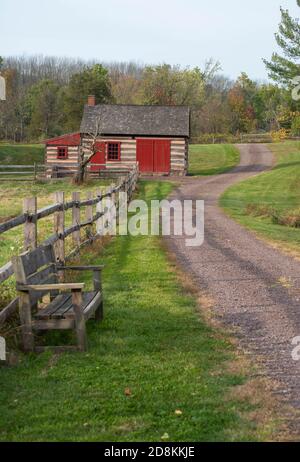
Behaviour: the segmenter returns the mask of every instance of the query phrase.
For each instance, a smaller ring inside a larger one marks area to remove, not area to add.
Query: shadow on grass
[[[278,170],[287,168],[292,167],[300,167],[300,161],[292,161],[294,162],[289,162],[277,164],[278,165],[274,166],[272,170]]]

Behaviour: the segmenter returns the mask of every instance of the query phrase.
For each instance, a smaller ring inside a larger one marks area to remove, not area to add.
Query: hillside
[[[4,144],[0,143],[0,164],[5,165],[13,164],[16,165],[29,165],[35,163],[44,163],[44,146],[39,144],[24,144],[20,145],[14,144]]]

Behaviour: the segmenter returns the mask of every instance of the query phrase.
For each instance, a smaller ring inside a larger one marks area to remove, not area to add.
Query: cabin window
[[[121,143],[108,143],[107,146],[107,157],[108,161],[119,161],[120,159]]]
[[[57,150],[57,158],[60,159],[67,159],[68,157],[68,148],[66,147],[58,147]]]

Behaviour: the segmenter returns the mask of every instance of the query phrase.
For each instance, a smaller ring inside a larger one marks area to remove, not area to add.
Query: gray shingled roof
[[[148,106],[126,105],[102,105],[90,106],[86,105],[85,107],[80,129],[80,133],[95,133],[96,121],[98,117],[100,121],[99,126],[99,135],[117,135],[158,136],[175,136],[189,137],[190,133],[190,129],[189,118],[190,112],[188,107],[178,106]]]

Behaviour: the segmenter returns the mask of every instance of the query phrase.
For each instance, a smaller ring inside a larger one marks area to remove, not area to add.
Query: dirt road
[[[300,362],[292,360],[292,339],[300,334],[300,262],[271,247],[258,239],[254,235],[226,216],[218,206],[218,198],[229,186],[271,167],[273,161],[271,152],[263,145],[240,145],[241,159],[240,165],[229,173],[204,179],[186,178],[171,197],[182,199],[205,199],[205,242],[200,248],[190,248],[185,246],[185,239],[178,237],[167,238],[167,244],[176,255],[179,262],[186,272],[191,274],[201,290],[205,290],[214,300],[213,310],[225,325],[233,329],[243,348],[261,360],[267,374],[271,378],[280,383],[276,392],[295,408],[300,409]],[[294,421],[295,429],[300,430],[300,421]]]

